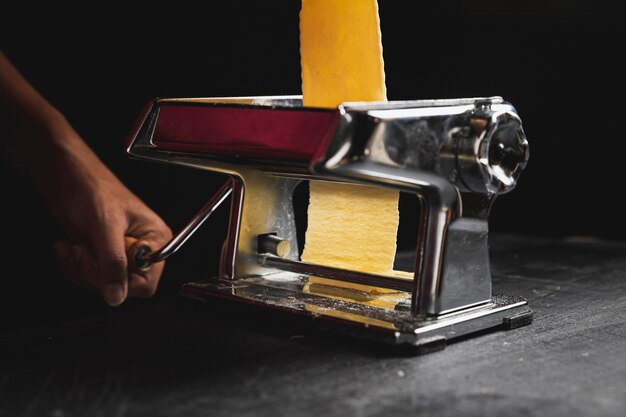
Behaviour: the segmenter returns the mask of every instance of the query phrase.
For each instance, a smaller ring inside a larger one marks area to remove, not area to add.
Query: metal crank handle
[[[147,271],[154,263],[163,261],[170,256],[178,251],[187,240],[220,205],[229,196],[233,189],[233,181],[230,177],[188,223],[166,244],[155,252],[146,241],[129,236],[125,236],[125,245],[128,262],[128,271],[132,272]]]

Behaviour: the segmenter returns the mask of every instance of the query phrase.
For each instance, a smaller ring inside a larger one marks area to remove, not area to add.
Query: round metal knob
[[[482,140],[479,151],[480,159],[488,190],[495,193],[503,193],[511,190],[515,185],[529,158],[529,147],[518,116],[508,111],[495,115]]]

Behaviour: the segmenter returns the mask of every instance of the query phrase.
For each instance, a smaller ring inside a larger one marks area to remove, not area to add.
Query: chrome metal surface
[[[233,189],[233,181],[229,178],[186,225],[166,244],[161,248],[152,252],[142,251],[138,251],[136,255],[136,264],[140,269],[144,269],[157,262],[163,261],[173,254],[177,252],[182,246],[193,234],[211,215],[231,193]]]
[[[233,258],[226,261],[229,265],[233,264],[233,269],[229,274],[222,270],[222,276],[232,279],[254,275],[264,275],[276,272],[275,268],[270,268],[259,262],[258,235],[274,233],[289,242],[290,250],[283,258],[295,260],[299,258],[294,209],[292,199],[293,192],[300,180],[291,178],[268,175],[260,171],[242,170],[238,176],[241,187],[241,198],[236,209],[235,220],[231,220],[231,227],[226,241],[237,249],[232,253]]]
[[[499,97],[469,99],[404,101],[381,103],[344,103],[338,107],[341,118],[333,136],[325,150],[312,165],[312,171],[320,174],[351,178],[354,174],[341,169],[365,161],[372,162],[374,166],[395,167],[414,172],[430,172],[446,179],[461,191],[494,194],[506,192],[513,188],[528,159],[528,144],[518,116],[513,106]],[[374,168],[368,176],[377,179]]]
[[[475,331],[502,319],[500,311],[522,308],[522,316],[530,311],[523,301],[502,304],[492,296],[488,241],[488,216],[496,196],[513,189],[528,159],[528,144],[519,118],[513,106],[499,97],[434,100],[344,103],[333,109],[304,108],[298,96],[266,97],[160,99],[153,102],[129,137],[128,152],[132,157],[209,170],[229,175],[232,179],[232,194],[229,230],[222,249],[219,277],[224,280],[207,282],[210,293],[271,305],[289,306],[291,302],[261,297],[280,282],[281,287],[312,276],[323,277],[398,291],[398,311],[409,315],[414,330],[427,326],[429,335],[439,337],[432,329],[454,325],[449,317],[459,317]],[[395,189],[415,194],[421,203],[414,279],[375,275],[300,262],[292,199],[294,189],[302,179],[367,184]],[[314,296],[337,308],[343,296],[321,295]],[[279,241],[287,242],[290,248],[283,258],[276,256]],[[313,297],[309,287],[294,290],[301,297]],[[159,124],[160,111],[167,112],[166,125]],[[176,128],[177,116],[183,117],[185,128]],[[190,284],[185,294],[196,294],[198,287]],[[255,296],[248,295],[242,288],[260,292]],[[476,320],[476,311],[490,320]],[[364,317],[378,320],[378,311]]]
[[[414,284],[412,279],[390,276],[377,275],[330,267],[323,265],[319,265],[284,259],[273,256],[264,256],[259,259],[261,264],[275,268],[278,270],[292,272],[304,275],[324,277],[342,281],[355,283],[411,293]]]
[[[363,303],[317,295],[304,290],[309,276],[286,273],[282,272],[266,276],[241,279],[235,282],[216,279],[186,283],[180,293],[185,297],[203,301],[216,297],[277,309],[306,316],[320,321],[344,332],[393,344],[403,344],[415,346],[428,345],[436,341],[441,342],[470,334],[479,330],[502,328],[511,328],[511,319],[523,324],[528,324],[532,319],[532,312],[523,298],[503,295],[494,295],[488,303],[469,307],[456,313],[442,314],[435,318],[416,317],[409,312],[392,307],[380,308]],[[405,299],[398,297],[397,301],[400,305]]]
[[[445,258],[446,245],[455,247],[466,238],[463,234],[447,232],[455,218],[463,217],[465,210],[475,216],[479,213],[486,217],[484,199],[489,200],[488,208],[496,196],[513,188],[528,158],[528,148],[524,133],[514,108],[499,97],[473,99],[420,101],[392,103],[347,103],[339,106],[341,117],[333,137],[321,157],[312,163],[311,170],[323,176],[331,176],[343,180],[356,180],[393,187],[418,194],[426,219],[423,233],[421,255],[416,270],[420,271],[413,299],[413,311],[419,315],[433,315],[482,302],[489,298],[490,286],[486,229],[485,238],[472,244],[484,255],[471,260],[479,271],[474,278],[443,281],[443,275],[466,274],[464,267],[468,263],[463,255]],[[485,196],[481,200],[462,196],[480,194]],[[487,275],[487,280],[478,277],[483,273]]]
[[[291,246],[289,241],[280,237],[273,233],[266,233],[258,236],[258,254],[268,254],[277,256],[283,258],[289,254],[291,250]]]
[[[242,215],[241,216],[244,194],[243,183],[239,177],[232,176],[234,188],[232,194],[231,207],[227,235],[222,247],[219,273],[220,277],[224,277],[235,278],[235,262],[239,238],[239,232]]]
[[[461,217],[454,220],[447,228],[445,241],[442,274],[436,298],[434,300],[436,312],[443,314],[473,305],[490,302],[492,290],[488,244],[488,226],[485,220]]]

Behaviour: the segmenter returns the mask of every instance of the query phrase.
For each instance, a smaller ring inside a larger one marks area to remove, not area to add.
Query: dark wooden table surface
[[[79,292],[62,303],[46,302],[46,295],[36,291],[9,294],[22,300],[2,310],[0,342],[0,416],[279,416],[417,416],[626,416],[626,246],[617,243],[556,240],[502,235],[490,237],[495,291],[525,296],[536,314],[532,325],[508,331],[496,331],[450,344],[443,350],[416,357],[365,341],[322,331],[308,321],[280,318],[230,304],[199,305],[183,301],[173,291],[146,301],[133,301],[118,309],[108,308]]]

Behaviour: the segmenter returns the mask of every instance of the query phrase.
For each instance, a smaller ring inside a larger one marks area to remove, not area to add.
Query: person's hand
[[[163,269],[163,263],[156,264],[146,271],[128,274],[125,247],[125,236],[143,239],[153,248],[160,248],[171,238],[171,232],[165,223],[136,196],[124,186],[92,151],[59,111],[37,92],[17,70],[0,50],[0,115],[8,114],[12,118],[0,127],[3,138],[2,149],[13,163],[32,177],[47,204],[65,231],[68,240],[58,242],[55,246],[62,272],[75,283],[100,292],[105,301],[112,305],[119,305],[128,297],[149,297],[155,293]]]
[[[151,210],[125,186],[113,174],[96,156],[64,119],[60,118],[51,128],[41,129],[23,133],[27,135],[53,135],[53,139],[46,142],[54,144],[44,158],[38,158],[38,165],[30,168],[47,203],[65,231],[67,240],[57,242],[55,248],[62,273],[68,278],[79,285],[99,292],[107,303],[113,306],[119,305],[128,297],[151,297],[155,292],[164,267],[163,262],[155,264],[146,271],[129,273],[125,247],[125,235],[146,241],[154,249],[161,247],[171,238],[170,230],[160,217]]]

